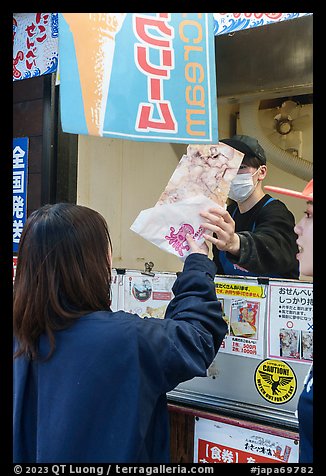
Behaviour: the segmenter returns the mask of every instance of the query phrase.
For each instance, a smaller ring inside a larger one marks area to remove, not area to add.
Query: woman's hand
[[[239,255],[240,249],[240,238],[235,232],[235,223],[229,212],[222,207],[217,206],[216,208],[211,208],[199,214],[208,220],[200,226],[211,231],[214,235],[203,234],[205,239],[216,246],[216,248],[222,251],[226,251],[234,255]]]
[[[209,251],[209,249],[206,243],[207,242],[203,242],[200,246],[197,240],[196,242],[190,234],[187,234],[186,237],[187,242],[190,247],[190,252],[189,254],[195,253],[199,253],[204,254],[207,256]]]

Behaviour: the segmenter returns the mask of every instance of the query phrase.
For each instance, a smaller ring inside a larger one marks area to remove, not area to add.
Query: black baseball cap
[[[235,135],[228,139],[223,139],[219,141],[224,143],[245,154],[243,159],[255,157],[260,161],[262,165],[266,165],[266,158],[264,150],[259,143],[257,139],[246,135]]]

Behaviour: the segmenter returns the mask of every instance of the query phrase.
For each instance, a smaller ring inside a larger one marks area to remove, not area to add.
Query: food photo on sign
[[[188,145],[187,152],[180,160],[166,187],[153,208],[146,209],[141,211],[131,226],[130,229],[163,250],[173,254],[183,260],[189,255],[189,246],[185,238],[188,233],[200,244],[204,241],[203,235],[204,231],[201,225],[203,220],[199,213],[211,207],[221,207],[225,208],[231,182],[236,175],[243,157],[242,153],[222,142],[215,145]]]

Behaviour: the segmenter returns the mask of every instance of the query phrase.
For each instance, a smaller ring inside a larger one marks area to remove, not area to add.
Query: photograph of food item
[[[288,357],[296,359],[300,359],[299,345],[300,345],[299,331],[292,329],[286,329],[282,328],[279,333],[280,343],[280,357]]]
[[[259,303],[252,301],[246,301],[237,306],[233,306],[232,308],[231,323],[230,327],[233,335],[253,338],[257,338],[258,325],[259,309]]]
[[[306,331],[302,331],[301,336],[301,355],[302,359],[309,360],[313,361],[313,333],[311,332]]]
[[[256,333],[256,329],[251,326],[248,322],[240,322],[234,321],[236,322],[231,322],[231,326],[232,332],[234,336],[252,336]]]
[[[245,307],[241,307],[239,310],[239,321],[244,322],[248,322],[255,330],[257,326],[256,323],[256,319],[258,308],[258,303],[255,303],[247,302],[247,304]]]
[[[163,319],[165,315],[165,313],[168,303],[165,305],[163,305],[159,307],[154,307],[148,306],[146,307],[146,311],[141,314],[141,317],[152,317],[160,319]]]
[[[132,289],[132,293],[135,298],[139,301],[143,302],[148,300],[151,296],[152,292],[152,286],[151,282],[147,279],[143,279],[142,281],[137,283],[137,282],[133,284]]]

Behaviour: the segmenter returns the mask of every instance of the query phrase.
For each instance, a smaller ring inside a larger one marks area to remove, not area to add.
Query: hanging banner
[[[13,81],[21,80],[55,72],[57,68],[58,58],[58,13],[15,13],[13,16]]]
[[[214,38],[212,13],[59,13],[60,92],[62,128],[64,132],[143,141],[191,143],[218,143],[218,137]]]
[[[17,252],[20,238],[27,214],[27,188],[28,166],[28,140],[27,136],[22,138],[14,138],[13,141],[13,252]]]
[[[217,35],[233,33],[233,32],[245,29],[257,27],[286,20],[290,20],[308,15],[312,15],[312,13],[213,13],[214,21],[214,34]]]
[[[29,78],[58,71],[58,13],[15,13],[13,16],[13,81]],[[286,20],[290,20],[308,15],[312,15],[312,13],[213,13],[213,20],[212,25],[214,35],[227,34],[236,31],[261,26]]]

